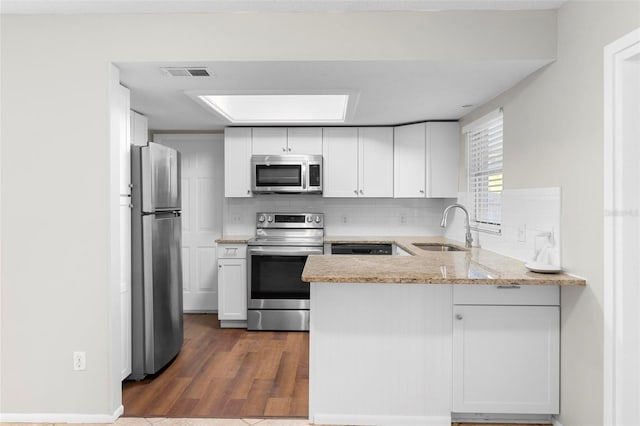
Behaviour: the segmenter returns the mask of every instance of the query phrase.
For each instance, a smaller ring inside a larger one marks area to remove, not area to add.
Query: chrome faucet
[[[470,228],[470,223],[469,214],[467,210],[463,205],[459,204],[452,204],[444,209],[442,219],[440,225],[443,228],[447,226],[447,219],[449,210],[456,207],[461,209],[465,214],[466,218],[466,222],[465,227],[466,227],[465,240],[465,248],[472,248],[473,239]]]

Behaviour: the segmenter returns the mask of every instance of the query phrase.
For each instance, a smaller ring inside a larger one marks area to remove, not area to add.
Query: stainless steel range
[[[309,329],[309,298],[310,284],[301,280],[302,271],[308,255],[323,255],[324,215],[321,213],[256,213],[256,235],[248,244],[248,318],[247,322],[249,330],[276,330],[305,331]]]

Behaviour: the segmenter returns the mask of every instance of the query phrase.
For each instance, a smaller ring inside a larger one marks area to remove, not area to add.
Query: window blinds
[[[468,187],[472,197],[471,218],[479,229],[495,230],[499,229],[501,222],[501,196],[503,188],[503,117],[500,111],[473,123],[466,132],[468,147]]]

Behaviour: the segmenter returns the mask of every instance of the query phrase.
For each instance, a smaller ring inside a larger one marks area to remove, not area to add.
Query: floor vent
[[[215,75],[205,67],[162,67],[161,70],[169,76],[174,77],[212,77]]]

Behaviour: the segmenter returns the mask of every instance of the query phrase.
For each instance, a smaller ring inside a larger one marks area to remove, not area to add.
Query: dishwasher
[[[331,254],[334,255],[392,255],[392,243],[333,243],[331,246]]]

